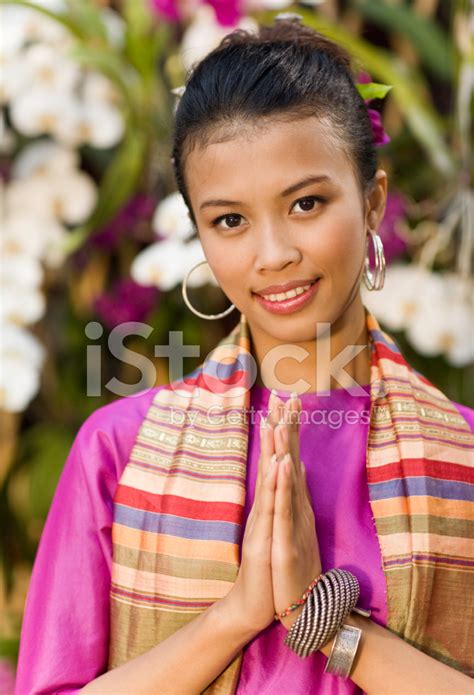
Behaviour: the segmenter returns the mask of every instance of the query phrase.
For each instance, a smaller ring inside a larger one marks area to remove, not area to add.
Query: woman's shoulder
[[[119,478],[128,460],[141,425],[155,396],[165,386],[156,386],[139,392],[131,396],[121,397],[92,411],[81,424],[76,434],[72,448],[70,458],[79,458],[86,477],[101,475],[115,479]]]
[[[150,406],[157,393],[166,386],[162,385],[142,390],[133,395],[125,396],[116,399],[106,404],[100,406],[90,413],[81,425],[79,432],[86,435],[98,429],[107,433],[113,433],[117,436],[124,436],[137,429],[145,417]]]

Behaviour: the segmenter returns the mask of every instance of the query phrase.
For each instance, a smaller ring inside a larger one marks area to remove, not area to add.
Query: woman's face
[[[285,123],[271,121],[255,130],[248,130],[228,141],[195,148],[186,158],[185,173],[189,195],[206,258],[222,289],[230,300],[247,317],[252,333],[265,333],[274,340],[300,342],[312,340],[316,337],[316,321],[333,323],[355,302],[361,302],[359,288],[366,250],[368,218],[355,176],[343,146],[331,137],[331,126],[312,117]],[[296,281],[303,286],[318,279],[317,283],[291,311],[281,312],[282,303],[264,305],[256,295],[267,287]],[[377,191],[379,204],[384,190]],[[311,176],[319,179],[309,182]]]

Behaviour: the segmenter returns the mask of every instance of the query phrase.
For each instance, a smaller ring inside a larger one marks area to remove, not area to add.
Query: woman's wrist
[[[227,630],[231,633],[235,635],[237,641],[242,643],[242,646],[246,644],[262,631],[263,628],[259,629],[244,617],[231,591],[226,596],[214,603],[210,608],[215,614],[222,625],[225,625]]]
[[[361,649],[364,633],[364,629],[367,629],[370,618],[365,617],[351,611],[346,617],[343,622],[345,624],[360,628],[362,630],[361,641],[358,649]],[[328,657],[330,653],[336,636],[334,635],[331,639],[324,644],[319,650]],[[357,659],[357,653],[356,656]]]

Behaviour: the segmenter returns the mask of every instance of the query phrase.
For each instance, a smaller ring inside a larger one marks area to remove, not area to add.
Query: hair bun
[[[241,28],[237,28],[225,36],[221,41],[219,48],[242,43],[254,43],[252,44],[287,42],[300,44],[303,48],[324,53],[352,75],[352,58],[349,52],[340,44],[335,42],[311,27],[304,24],[297,18],[302,16],[295,13],[281,13],[281,17],[277,14],[274,25],[259,25],[258,30],[253,32]]]

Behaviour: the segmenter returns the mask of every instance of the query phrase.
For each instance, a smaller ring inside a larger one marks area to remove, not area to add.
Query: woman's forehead
[[[246,132],[234,133],[231,138],[218,142],[209,142],[203,147],[196,146],[186,159],[186,176],[190,194],[200,199],[214,193],[218,195],[223,192],[253,189],[256,185],[283,191],[290,181],[301,176],[302,172],[324,174],[330,179],[326,183],[343,181],[346,176],[353,176],[344,144],[328,131],[327,125],[313,118],[302,121],[268,123],[268,127]],[[195,200],[199,208],[201,200]]]

